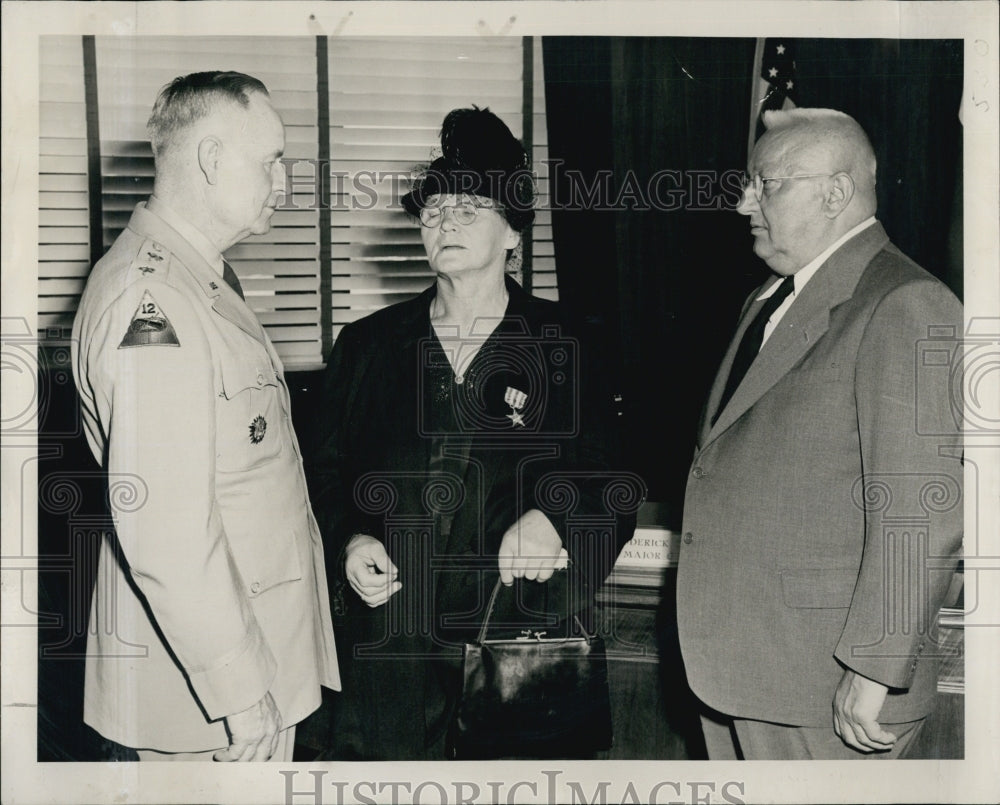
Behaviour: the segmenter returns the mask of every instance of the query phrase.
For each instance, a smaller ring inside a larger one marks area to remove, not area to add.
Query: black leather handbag
[[[612,745],[612,726],[605,647],[601,636],[587,634],[576,615],[571,619],[581,636],[550,639],[537,632],[528,632],[514,639],[487,640],[490,618],[502,585],[499,579],[494,589],[477,640],[464,646],[462,694],[448,732],[447,753],[452,759],[541,758],[588,758]]]

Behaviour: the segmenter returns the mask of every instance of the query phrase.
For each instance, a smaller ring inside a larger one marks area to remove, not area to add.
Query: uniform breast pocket
[[[217,468],[222,471],[238,471],[253,468],[277,459],[283,450],[282,423],[285,414],[280,401],[280,388],[276,372],[266,355],[250,355],[224,359],[221,366],[221,388],[217,410]]]

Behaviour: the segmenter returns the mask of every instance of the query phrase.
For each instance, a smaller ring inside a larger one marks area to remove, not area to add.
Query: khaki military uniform
[[[312,515],[280,360],[255,315],[189,243],[144,204],[138,205],[127,228],[92,272],[74,325],[74,368],[90,450],[108,471],[117,536],[101,545],[98,579],[93,598],[85,687],[85,720],[101,734],[127,746],[168,751],[199,751],[228,745],[223,717],[246,709],[270,691],[288,728],[320,705],[320,685],[340,689],[320,535]]]

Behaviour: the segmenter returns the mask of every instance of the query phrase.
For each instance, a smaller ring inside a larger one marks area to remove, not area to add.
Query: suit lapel
[[[719,400],[740,339],[763,303],[754,301],[745,311],[735,336],[717,376],[700,426],[699,443],[703,448],[736,421],[798,364],[829,328],[831,310],[851,297],[864,270],[874,257],[889,242],[883,227],[876,222],[843,245],[829,257],[799,294],[763,347],[736,391],[714,425],[710,424],[711,413]],[[752,297],[760,295],[764,285]]]
[[[737,329],[729,345],[717,372],[706,404],[703,408],[697,431],[698,435],[697,442],[698,446],[704,445],[712,429],[711,418],[717,409],[737,352],[738,346],[750,324],[764,304],[765,300],[757,301],[757,297],[770,286],[765,283],[753,291],[745,303],[738,320]],[[772,285],[780,282],[780,278],[775,278],[771,281]]]
[[[198,251],[160,217],[140,203],[129,222],[129,228],[146,237],[152,238],[170,251],[177,259],[173,265],[189,273],[211,301],[214,311],[234,324],[261,343],[266,344],[267,340],[259,321],[247,305],[206,261]]]

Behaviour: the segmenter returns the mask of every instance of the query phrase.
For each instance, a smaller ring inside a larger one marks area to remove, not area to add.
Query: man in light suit
[[[749,216],[755,251],[777,275],[750,296],[704,411],[686,492],[677,595],[680,640],[689,684],[705,706],[702,722],[710,759],[899,758],[917,735],[936,693],[935,617],[950,582],[962,540],[961,453],[947,370],[928,372],[917,360],[919,342],[935,332],[961,336],[962,310],[953,293],[895,248],[876,219],[875,156],[867,137],[853,118],[830,110],[801,109],[765,114],[766,131],[753,149],[739,212]]]
[[[73,366],[91,451],[109,474],[117,537],[103,542],[92,608],[85,685],[84,720],[105,737],[138,750],[141,760],[291,761],[295,724],[319,706],[321,685],[340,688],[320,536],[310,508],[281,362],[222,253],[249,235],[266,233],[284,184],[284,129],[262,82],[243,74],[212,72],[179,77],[161,91],[148,124],[157,170],[152,198],[137,207],[127,227],[92,271],[75,320]],[[132,484],[135,499],[123,501],[113,491],[118,483]]]

